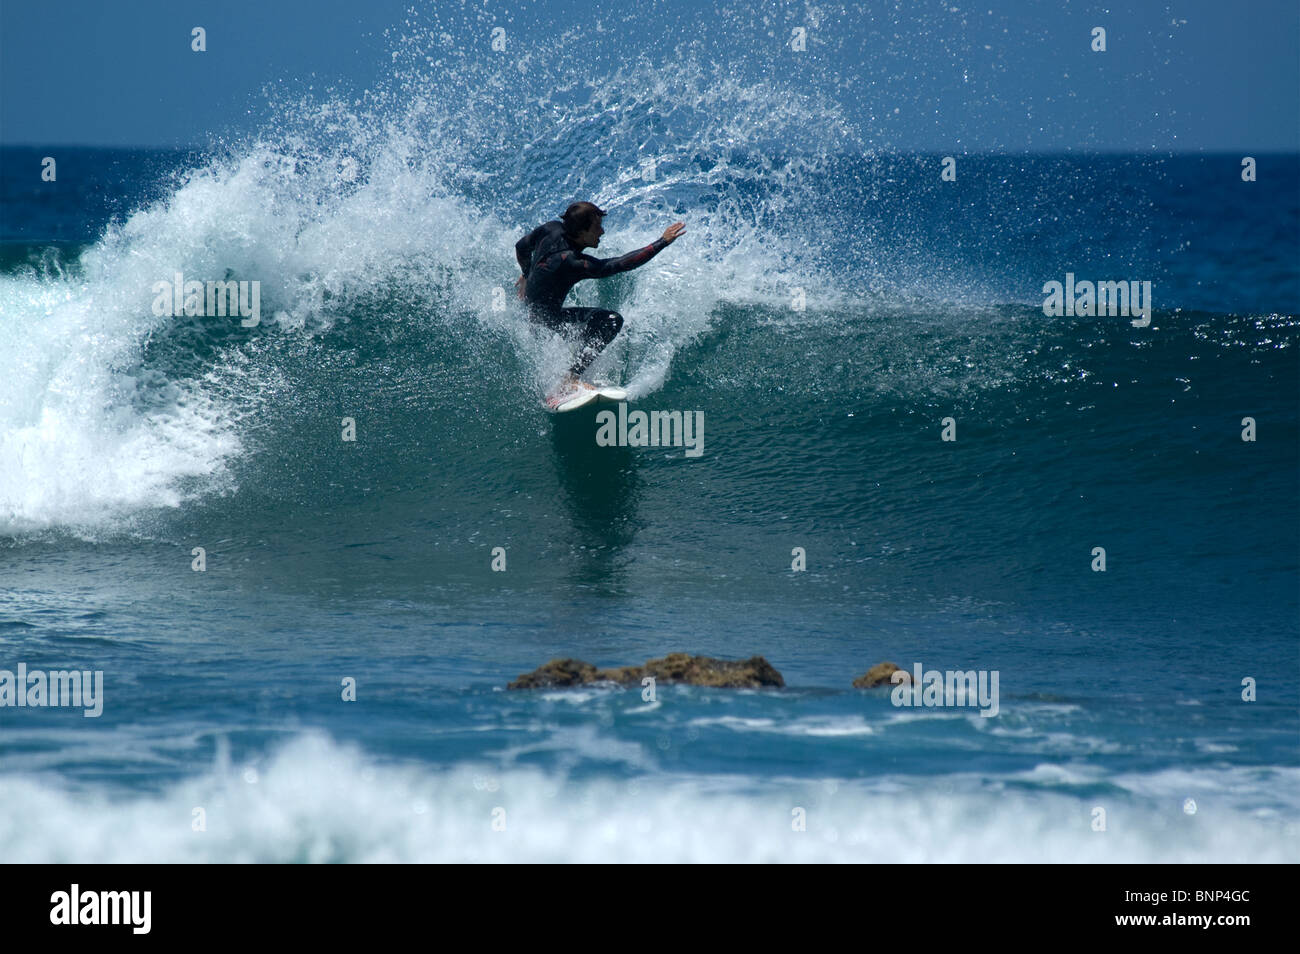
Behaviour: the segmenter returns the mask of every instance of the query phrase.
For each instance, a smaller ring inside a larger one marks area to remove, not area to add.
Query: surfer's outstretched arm
[[[684,230],[684,224],[679,222],[669,227],[661,238],[657,239],[651,244],[618,257],[609,259],[597,259],[582,253],[561,256],[567,266],[578,270],[580,278],[601,278],[627,271],[646,263],[675,240]]]

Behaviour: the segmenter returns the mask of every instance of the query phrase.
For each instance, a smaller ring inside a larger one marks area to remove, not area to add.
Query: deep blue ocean
[[[277,129],[188,151],[4,148],[0,160],[0,670],[102,670],[103,709],[0,707],[0,861],[710,860],[715,861],[1300,861],[1300,155],[1258,155],[1256,182],[1242,181],[1241,155],[956,155],[956,181],[941,179],[943,157],[874,150],[830,111],[769,89],[713,83],[704,67],[686,78],[713,97],[648,87],[633,69],[530,120],[439,101],[287,107]],[[688,233],[642,269],[576,290],[569,303],[615,306],[627,324],[592,372],[628,387],[632,408],[704,412],[703,454],[689,459],[680,447],[597,447],[591,415],[548,416],[539,398],[569,360],[563,342],[529,329],[512,294],[515,239],[582,197],[608,210],[599,257],[639,248],[680,218]],[[771,661],[786,689],[506,691],[507,682],[557,656],[623,666],[675,651]],[[896,706],[889,689],[853,690],[852,680],[878,663],[999,673],[999,709]],[[154,285],[184,279],[259,281],[261,321],[156,314]],[[1043,285],[1073,280],[1151,282],[1152,317],[1045,315]],[[44,156],[57,159],[57,180],[41,181]]]

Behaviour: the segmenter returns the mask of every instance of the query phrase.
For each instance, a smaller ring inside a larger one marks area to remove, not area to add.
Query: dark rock
[[[634,667],[643,671],[635,675],[633,681],[638,684],[645,675],[653,676],[658,682],[675,683],[725,688],[745,688],[784,687],[784,681],[780,673],[761,656],[754,656],[747,660],[724,660],[675,652],[663,658],[648,661],[644,667]]]
[[[572,659],[554,659],[530,673],[522,675],[514,682],[508,684],[507,689],[527,689],[578,686],[594,681],[596,670],[591,664]]]
[[[891,662],[882,662],[872,667],[863,675],[854,680],[852,684],[854,688],[867,689],[895,685],[892,681],[892,674],[901,668]],[[911,674],[903,670],[905,679],[901,680],[905,683],[911,683]]]
[[[554,660],[508,684],[507,689],[521,689],[565,687],[595,683],[613,683],[626,686],[639,686],[646,676],[654,677],[657,682],[669,684],[677,683],[722,688],[745,688],[784,687],[784,681],[780,673],[759,655],[746,660],[723,660],[674,652],[662,658],[649,660],[645,665],[598,670],[590,664],[572,659]]]

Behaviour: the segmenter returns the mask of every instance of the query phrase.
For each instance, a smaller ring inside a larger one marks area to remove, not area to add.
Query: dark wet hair
[[[571,236],[575,236],[585,231],[606,213],[591,202],[581,201],[570,205],[562,216],[565,232]]]

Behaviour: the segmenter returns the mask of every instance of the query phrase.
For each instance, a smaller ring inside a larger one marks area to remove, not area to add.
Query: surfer
[[[578,330],[579,353],[556,395],[593,387],[578,378],[620,331],[624,320],[619,313],[601,308],[562,307],[565,298],[572,287],[580,280],[606,277],[632,269],[647,262],[679,237],[686,227],[681,221],[671,225],[651,244],[616,258],[598,259],[582,253],[585,247],[597,247],[604,230],[600,220],[607,214],[591,202],[583,201],[570,205],[560,220],[550,221],[536,228],[515,245],[516,255],[523,275],[517,280],[518,297],[528,302],[529,319],[561,333],[569,329]]]

